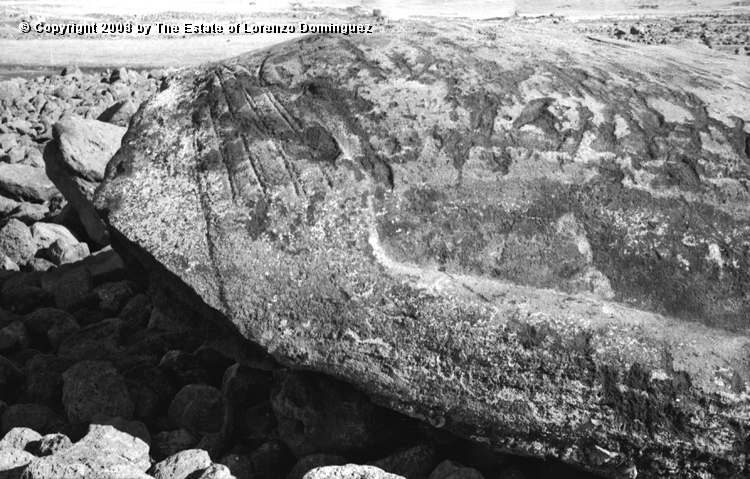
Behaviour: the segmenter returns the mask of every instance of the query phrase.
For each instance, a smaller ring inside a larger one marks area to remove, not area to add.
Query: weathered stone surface
[[[0,270],[7,271],[20,271],[20,268],[17,263],[16,263],[3,252],[0,251]]]
[[[32,454],[18,449],[10,448],[0,448],[0,478],[5,479],[20,479],[22,475],[25,466],[37,458]]]
[[[197,474],[195,474],[195,479],[239,479],[238,477],[231,473],[230,469],[226,466],[222,464],[213,464]]]
[[[120,142],[125,132],[125,128],[94,120],[86,120],[72,115],[63,117],[54,127],[54,137],[58,144],[64,165],[71,173],[90,181],[102,181],[107,163],[120,146]]]
[[[314,469],[305,474],[304,479],[405,479],[400,476],[388,473],[374,466],[350,464],[339,466],[327,466]]]
[[[42,438],[40,434],[31,429],[22,427],[10,429],[0,441],[0,449],[13,448],[20,450],[27,451],[33,450]]]
[[[213,464],[207,452],[199,449],[188,449],[175,454],[151,467],[148,472],[156,479],[186,479],[194,473],[205,469]]]
[[[150,466],[148,455],[149,445],[141,439],[123,430],[122,423],[116,426],[108,425],[92,424],[87,435],[72,446],[54,455],[40,458],[30,464],[24,476],[30,479],[47,479],[53,477],[63,477],[71,479],[82,479],[113,467],[131,467],[144,473]]]
[[[90,251],[86,243],[60,238],[55,241],[47,248],[40,253],[56,266],[77,262],[89,256]]]
[[[49,248],[56,240],[63,239],[67,240],[71,243],[79,243],[78,239],[71,233],[69,229],[62,225],[52,223],[38,222],[31,225],[30,230],[32,237],[36,244],[37,249]]]
[[[28,227],[20,221],[16,219],[12,219],[0,229],[0,250],[17,265],[24,265],[32,257],[37,249],[30,231]]]
[[[103,176],[107,163],[120,145],[120,140],[125,132],[125,128],[94,120],[83,119],[73,116],[64,116],[53,128],[54,140],[47,144],[43,153],[47,176],[78,213],[89,237],[100,244],[108,244],[107,234],[100,219],[95,212],[90,201],[94,190]]]
[[[177,295],[220,324],[224,317],[283,363],[324,372],[350,382],[384,404],[505,452],[554,457],[609,477],[658,477],[679,473],[708,477],[737,477],[746,467],[746,432],[736,432],[748,419],[747,317],[750,312],[747,215],[748,137],[750,133],[750,65],[722,56],[722,68],[698,70],[705,53],[615,45],[542,28],[532,30],[510,24],[473,31],[463,27],[409,23],[383,35],[314,36],[218,64],[183,71],[134,117],[96,200],[121,251],[140,261]]]
[[[58,192],[55,186],[42,169],[18,163],[12,164],[0,163],[0,192],[11,197],[21,200],[39,202],[45,202]]]
[[[35,449],[35,454],[41,457],[52,455],[71,447],[73,443],[71,441],[66,435],[57,433],[59,434],[49,434],[42,437],[38,440],[38,444]]]
[[[95,288],[94,293],[99,299],[99,309],[110,317],[116,317],[128,302],[135,294],[131,283],[122,281],[124,282],[106,283]]]
[[[133,466],[127,465],[114,465],[101,470],[94,471],[85,477],[88,479],[152,479],[154,478],[141,470]]]
[[[107,362],[85,361],[77,364],[66,371],[63,375],[63,402],[70,422],[89,422],[97,414],[104,414],[131,419],[133,415],[134,406],[130,399],[126,385],[121,375]]]

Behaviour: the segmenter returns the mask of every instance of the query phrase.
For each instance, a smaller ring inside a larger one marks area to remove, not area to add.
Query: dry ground
[[[19,21],[26,20],[51,23],[120,21],[153,26],[160,21],[183,25],[187,23],[214,23],[226,25],[239,22],[272,24],[327,23],[351,22],[373,24],[375,32],[393,19],[408,16],[433,16],[452,17],[481,26],[490,19],[507,18],[516,14],[525,19],[553,15],[567,19],[559,22],[561,27],[571,28],[571,22],[577,22],[577,29],[607,35],[614,33],[616,21],[603,21],[601,17],[613,17],[633,22],[715,13],[734,15],[750,12],[750,0],[432,0],[308,0],[300,1],[278,0],[236,0],[169,2],[148,0],[114,1],[73,0],[69,1],[29,0],[0,0],[0,70],[21,72],[42,67],[53,69],[70,64],[92,67],[112,67],[125,66],[141,68],[188,65],[235,56],[244,52],[292,39],[300,34],[180,35],[157,34],[117,36],[101,35],[54,37],[48,34],[19,34]],[[723,16],[711,24],[724,25]],[[737,29],[750,28],[741,22]],[[377,10],[382,13],[383,17],[372,14]],[[743,44],[740,38],[738,45],[742,52]]]

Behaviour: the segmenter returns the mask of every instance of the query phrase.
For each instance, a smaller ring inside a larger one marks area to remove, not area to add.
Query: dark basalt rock
[[[382,404],[500,451],[559,460],[610,477],[661,477],[675,473],[706,477],[739,477],[747,470],[748,344],[750,226],[747,222],[750,118],[750,66],[734,61],[725,69],[700,69],[705,53],[669,49],[649,50],[511,24],[482,31],[406,22],[396,35],[312,36],[222,63],[187,69],[171,77],[169,85],[135,115],[94,201],[121,256],[144,268],[179,301],[261,346],[284,365],[321,371],[351,383]]]

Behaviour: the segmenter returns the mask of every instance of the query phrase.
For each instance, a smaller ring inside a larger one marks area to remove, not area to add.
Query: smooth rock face
[[[699,52],[617,45],[535,27],[470,28],[411,22],[381,35],[313,36],[219,64],[185,70],[135,116],[95,201],[122,253],[140,261],[178,295],[218,321],[228,318],[238,330],[286,364],[324,372],[352,383],[381,403],[506,452],[555,458],[610,477],[657,477],[680,473],[707,477],[738,474],[746,467],[745,436],[734,424],[747,422],[749,369],[747,363],[749,297],[742,292],[748,287],[750,227],[747,222],[750,117],[750,65],[727,57],[719,68],[696,69],[708,59]]]

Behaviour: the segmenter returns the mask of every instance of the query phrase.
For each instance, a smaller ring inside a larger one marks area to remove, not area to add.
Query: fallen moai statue
[[[226,323],[288,366],[321,371],[354,384],[381,404],[508,453],[552,457],[608,477],[742,477],[750,446],[748,246],[750,234],[747,212],[750,163],[750,65],[733,58],[670,48],[649,48],[509,23],[475,30],[438,22],[390,24],[382,34],[311,36],[223,62],[180,71],[135,117],[94,201],[109,226],[114,247],[210,318]]]

